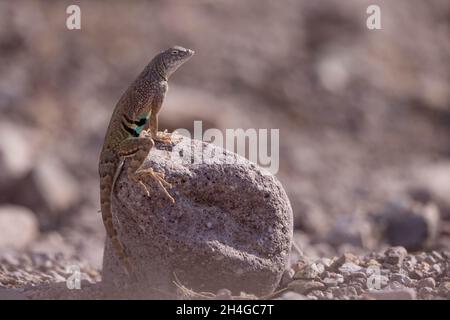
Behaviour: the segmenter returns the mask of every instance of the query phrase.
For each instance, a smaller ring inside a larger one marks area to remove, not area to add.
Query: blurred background
[[[123,92],[155,54],[174,44],[194,49],[197,54],[171,78],[170,89],[160,116],[160,129],[193,128],[193,120],[203,120],[203,128],[280,128],[280,169],[277,175],[288,193],[295,216],[295,239],[307,255],[330,256],[346,251],[355,252],[379,250],[388,245],[402,245],[411,250],[450,249],[450,5],[448,0],[418,1],[308,0],[191,1],[1,1],[0,9],[0,253],[11,251],[57,252],[79,256],[97,267],[101,266],[104,232],[99,209],[98,158],[112,110]],[[66,25],[66,7],[75,3],[81,7],[81,30],[67,30]],[[366,9],[372,3],[381,7],[382,30],[368,30]]]

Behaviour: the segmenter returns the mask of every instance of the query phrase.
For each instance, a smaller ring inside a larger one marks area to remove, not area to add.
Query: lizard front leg
[[[159,95],[153,100],[151,108],[151,114],[149,124],[149,130],[151,134],[151,137],[156,141],[157,141],[169,144],[172,143],[171,136],[171,134],[167,132],[167,130],[163,132],[159,132],[158,129],[158,114],[162,106],[163,101],[164,99],[164,95]]]
[[[143,181],[147,182],[149,177],[153,179],[161,190],[169,199],[173,203],[175,202],[174,198],[169,194],[166,188],[171,188],[171,185],[164,179],[164,175],[162,173],[156,172],[151,168],[142,168],[142,165],[147,156],[154,145],[154,141],[143,132],[144,136],[127,138],[119,145],[118,153],[120,157],[132,157],[128,167],[127,172],[129,179],[139,184],[149,197],[150,193]]]

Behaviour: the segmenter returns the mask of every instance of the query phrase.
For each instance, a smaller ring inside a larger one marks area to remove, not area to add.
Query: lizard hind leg
[[[173,204],[175,202],[172,196],[168,192],[166,188],[171,188],[171,185],[164,179],[164,175],[162,173],[156,172],[151,168],[141,168],[144,161],[154,144],[153,140],[148,137],[132,137],[134,138],[129,138],[123,141],[120,147],[119,156],[132,156],[127,172],[129,179],[139,184],[146,194],[150,197],[150,193],[147,186],[144,182],[148,182],[149,177],[157,183],[158,187]]]
[[[173,197],[169,194],[166,188],[170,188],[173,186],[164,179],[164,175],[162,173],[156,172],[151,168],[146,168],[148,169],[138,169],[135,173],[135,175],[140,176],[148,176],[154,179],[160,189],[171,202],[174,203],[175,201]],[[142,180],[140,180],[140,183],[142,183]],[[147,194],[149,195],[148,191],[147,189]]]
[[[172,188],[171,184],[166,181],[163,174],[155,171],[151,168],[141,169],[134,170],[130,165],[128,172],[129,179],[139,184],[149,198],[150,197],[150,193],[144,181],[147,182],[149,178],[153,179],[157,183],[158,187],[173,204],[175,201],[173,197],[168,193],[167,188]]]

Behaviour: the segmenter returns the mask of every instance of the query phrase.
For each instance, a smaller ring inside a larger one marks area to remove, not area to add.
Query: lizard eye
[[[176,55],[178,52],[178,50],[174,50],[170,53],[173,55]]]

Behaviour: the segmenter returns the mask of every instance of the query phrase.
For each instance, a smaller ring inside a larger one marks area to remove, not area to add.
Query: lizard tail
[[[113,182],[112,177],[115,173],[114,174],[114,170],[112,175],[108,174],[101,175],[100,188],[101,192],[100,193],[101,210],[103,222],[106,230],[107,235],[110,239],[114,251],[119,259],[125,270],[128,276],[131,277],[133,273],[133,270],[131,262],[121,241],[119,240],[116,228],[114,226],[112,212],[111,196],[113,187]]]

